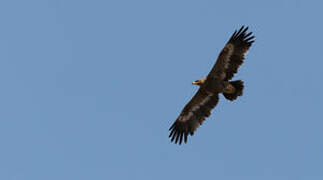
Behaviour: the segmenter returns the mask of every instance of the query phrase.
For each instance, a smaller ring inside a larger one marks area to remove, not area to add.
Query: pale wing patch
[[[225,79],[226,75],[226,71],[228,68],[230,64],[230,59],[234,51],[234,47],[233,44],[230,43],[228,44],[224,47],[223,51],[226,52],[226,56],[223,57],[223,61],[222,64],[223,62],[222,66],[224,67],[224,71],[220,74],[220,78],[223,79]]]
[[[211,99],[212,95],[213,94],[209,94],[208,96],[204,98],[201,102],[193,106],[191,110],[190,109],[189,113],[185,114],[179,116],[178,121],[184,122],[188,120],[193,116],[195,111],[199,109],[200,107],[204,105]]]
[[[193,117],[193,112],[189,112],[189,113],[185,115],[181,115],[178,119],[179,121],[184,122],[190,119],[191,117],[192,115]]]
[[[225,48],[227,48],[227,52],[228,50],[227,54],[227,58],[225,58],[224,67],[226,70],[228,68],[229,64],[230,57],[231,57],[234,50],[234,46],[230,43],[228,44],[227,44]]]

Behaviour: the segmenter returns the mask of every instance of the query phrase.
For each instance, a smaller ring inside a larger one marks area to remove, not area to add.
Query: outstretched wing
[[[246,27],[242,26],[238,31],[236,30],[231,37],[228,42],[225,46],[220,53],[218,58],[214,66],[208,75],[208,77],[214,77],[219,78],[226,81],[232,79],[232,78],[236,72],[237,73],[238,69],[243,62],[244,58],[244,56],[254,41],[254,36],[251,36],[252,32],[246,33],[248,29],[248,27]]]
[[[211,110],[217,105],[218,101],[218,94],[209,94],[200,88],[198,91],[190,101],[184,108],[179,116],[170,128],[170,133],[169,138],[170,136],[172,143],[175,139],[175,145],[177,142],[181,144],[184,137],[184,141],[186,144],[188,135],[193,135],[195,130],[202,124],[205,119],[206,118],[211,115]]]

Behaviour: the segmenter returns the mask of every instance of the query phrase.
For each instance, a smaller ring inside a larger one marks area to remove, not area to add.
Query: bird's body
[[[208,93],[214,94],[223,93],[228,93],[230,94],[234,92],[235,91],[235,87],[228,81],[224,81],[218,78],[207,78],[209,79],[205,79],[205,81],[200,84],[198,84],[202,90],[204,90]]]
[[[231,81],[232,78],[237,71],[239,67],[243,62],[245,53],[246,53],[254,41],[254,36],[250,37],[251,33],[246,34],[247,28],[242,27],[234,33],[220,53],[218,58],[214,66],[207,77],[194,81],[192,84],[200,86],[200,88],[191,100],[184,108],[179,116],[169,130],[171,131],[169,137],[171,137],[171,141],[181,144],[183,140],[186,144],[188,135],[193,135],[195,131],[211,113],[211,110],[217,105],[219,98],[219,94],[223,94],[225,98],[231,101],[235,100],[237,97],[242,95],[244,86],[242,80]]]

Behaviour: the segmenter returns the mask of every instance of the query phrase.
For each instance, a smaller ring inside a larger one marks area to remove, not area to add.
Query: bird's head
[[[204,85],[204,83],[206,80],[206,78],[201,78],[203,79],[197,80],[192,82],[193,85],[196,85],[201,86],[203,83]]]

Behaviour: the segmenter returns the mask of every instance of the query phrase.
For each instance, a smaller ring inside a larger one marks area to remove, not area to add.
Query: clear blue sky
[[[143,0],[91,0],[59,0],[55,1],[41,0],[2,0],[0,4],[0,144],[0,180],[86,180],[129,179],[148,180],[183,179],[187,180],[206,179],[237,180],[323,180],[323,175],[323,70],[322,1],[289,0],[275,1],[221,1],[165,0],[161,1]],[[219,105],[186,145],[179,146],[171,143],[168,138],[168,128],[197,89],[190,82],[205,76],[213,65],[218,54],[232,33],[243,24],[248,25],[256,36],[256,41],[250,50],[246,60],[235,79],[243,79],[246,84],[245,95],[234,102],[228,102],[221,96]]]

